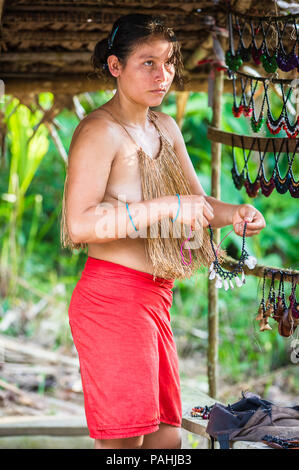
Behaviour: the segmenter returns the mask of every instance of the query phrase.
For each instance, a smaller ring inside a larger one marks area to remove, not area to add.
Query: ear
[[[121,66],[119,61],[116,55],[110,55],[107,60],[107,61],[109,68],[110,73],[115,77],[118,77],[120,74],[121,70]]]

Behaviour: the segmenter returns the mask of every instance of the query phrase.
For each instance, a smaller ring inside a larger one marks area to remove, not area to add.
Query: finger
[[[203,227],[207,227],[209,225],[209,221],[204,216],[200,219],[196,218],[192,220],[191,227],[192,231],[201,229]]]
[[[260,232],[260,230],[254,230],[256,231],[251,231],[245,234],[247,235],[244,236],[249,237],[254,235],[258,235]]]
[[[202,225],[203,227],[207,227],[208,226],[210,222],[208,220],[204,215],[202,218]],[[200,225],[201,227],[201,224]]]
[[[242,207],[240,211],[240,214],[245,221],[246,222],[252,222],[256,216],[257,214],[257,210],[252,207]]]
[[[265,223],[263,220],[258,219],[256,222],[248,223],[247,222],[246,232],[252,230],[256,230],[264,228],[266,224]],[[244,222],[242,222],[241,224],[242,226],[242,230],[244,227]]]
[[[208,220],[212,220],[214,218],[214,214],[213,210],[211,210],[206,206],[204,206],[203,209],[203,214]]]
[[[209,210],[213,212],[213,208],[211,204],[205,199],[204,201],[204,205],[206,205],[209,209]]]

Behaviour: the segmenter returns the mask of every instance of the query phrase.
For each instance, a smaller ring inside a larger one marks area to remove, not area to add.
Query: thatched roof
[[[106,0],[41,0],[32,2],[28,0],[0,0],[0,79],[5,80],[5,93],[41,91],[47,90],[59,93],[76,93],[101,89],[103,84],[97,79],[87,79],[87,74],[92,71],[90,60],[96,42],[107,36],[114,22],[120,15],[137,12],[164,15],[169,25],[173,27],[181,44],[186,72],[191,81],[185,89],[195,91],[206,91],[211,65],[207,63],[198,66],[197,61],[207,59],[217,59],[213,46],[213,36],[221,42],[224,52],[228,47],[227,12],[227,0],[182,0],[126,0],[122,1]],[[297,6],[294,2],[290,9],[291,1],[277,1],[276,6],[274,0],[231,0],[231,5],[236,11],[257,15],[286,14]],[[224,90],[231,90],[230,83],[224,85]]]

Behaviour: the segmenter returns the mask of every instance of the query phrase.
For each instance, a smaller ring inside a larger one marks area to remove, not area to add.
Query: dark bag
[[[299,438],[299,406],[289,407],[284,407],[278,406],[269,401],[261,399],[261,397],[248,391],[246,394],[242,393],[242,399],[234,404],[226,406],[218,403],[214,404],[210,412],[210,416],[206,432],[210,435],[212,442],[212,447],[214,447],[214,440],[218,439],[221,449],[229,449],[229,442],[238,440],[260,442],[265,435],[274,435],[283,438]]]

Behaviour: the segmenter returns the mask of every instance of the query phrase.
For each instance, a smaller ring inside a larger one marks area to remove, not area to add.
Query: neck
[[[113,98],[109,102],[112,112],[114,111],[120,121],[129,126],[133,128],[141,128],[145,130],[147,125],[148,119],[148,113],[149,107],[132,101],[126,97],[120,95],[118,89]]]

